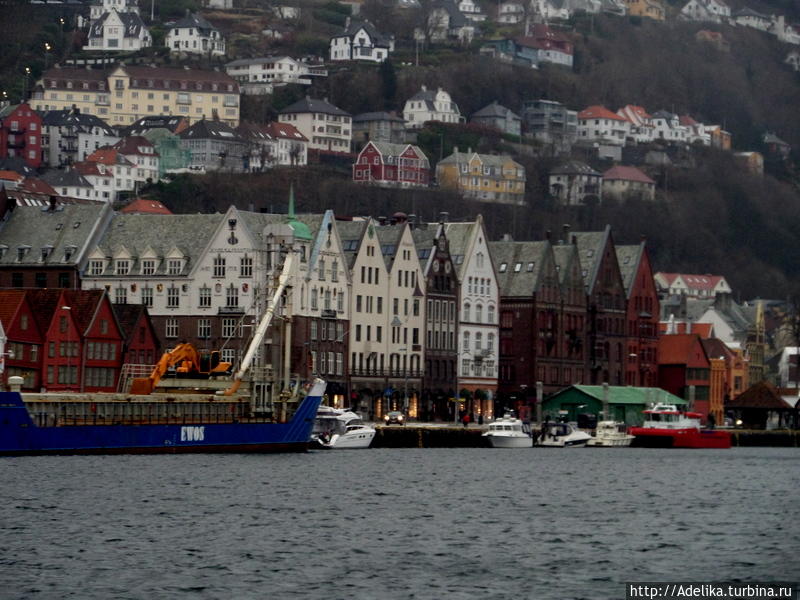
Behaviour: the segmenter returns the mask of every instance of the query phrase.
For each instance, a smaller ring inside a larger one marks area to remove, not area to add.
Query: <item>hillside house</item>
[[[0,159],[20,157],[29,168],[39,168],[42,163],[43,122],[41,117],[27,102],[15,105],[10,105],[0,108]]]
[[[748,172],[753,175],[760,176],[764,174],[764,159],[761,153],[754,151],[747,151],[734,153],[734,160]]]
[[[516,136],[521,136],[521,118],[515,113],[501,104],[494,100],[491,104],[479,110],[472,114],[470,121],[476,123],[499,130],[504,133]]]
[[[385,61],[394,50],[394,36],[381,34],[376,29],[369,21],[351,21],[349,19],[343,32],[332,37],[330,41],[330,61],[364,61],[378,63]]]
[[[578,136],[578,113],[555,101],[542,99],[524,101],[522,116],[525,126],[526,135],[553,147],[556,152],[568,152]]]
[[[749,8],[745,7],[737,11],[733,12],[732,17],[734,22],[738,25],[754,28],[765,32],[769,30],[772,21],[770,17]]]
[[[603,175],[581,161],[572,160],[558,166],[550,171],[549,180],[550,195],[558,200],[563,205],[586,205],[588,197],[598,204],[602,201],[602,189]]]
[[[119,140],[119,136],[105,121],[94,115],[84,114],[78,109],[64,109],[44,112],[42,118],[42,147],[44,160],[50,167],[60,167],[85,160],[86,156],[101,147],[114,144]]]
[[[51,169],[42,173],[41,180],[51,186],[61,196],[66,197],[86,199],[91,199],[95,198],[94,188],[88,180],[82,176],[78,170],[70,165],[63,169]]]
[[[627,15],[634,16],[644,17],[663,22],[666,18],[666,11],[662,3],[657,0],[624,0],[627,7]]]
[[[606,197],[614,197],[618,199],[624,199],[633,197],[645,200],[654,200],[655,196],[655,182],[640,170],[635,167],[629,166],[615,166],[603,173],[603,195]]]
[[[288,123],[297,129],[308,141],[308,149],[329,152],[349,153],[352,139],[352,119],[350,114],[331,104],[326,99],[320,100],[307,97],[279,111],[278,120],[282,123]]]
[[[182,19],[168,25],[168,30],[165,37],[165,46],[169,48],[171,52],[204,55],[209,57],[214,56],[224,56],[226,51],[225,41],[220,32],[210,23],[198,13],[191,13],[187,10],[186,14]]]
[[[470,150],[466,153],[459,152],[456,147],[454,153],[438,162],[436,169],[437,181],[441,187],[456,189],[466,197],[491,202],[520,205],[524,204],[524,197],[526,177],[524,167],[508,156],[479,154]]]
[[[226,64],[225,68],[227,73],[239,83],[243,94],[252,95],[269,94],[273,92],[274,88],[288,84],[311,85],[316,77],[327,77],[327,70],[320,64],[301,61],[288,56],[267,56],[269,57],[236,60]]]
[[[398,116],[393,112],[371,112],[359,114],[353,117],[353,143],[357,152],[366,142],[373,141],[395,143],[401,143],[405,140],[406,130],[406,123],[404,119]]]
[[[688,129],[681,125],[679,116],[669,112],[661,110],[652,114],[652,121],[654,129],[654,139],[658,139],[673,143],[686,143],[688,140]]]
[[[596,142],[606,144],[623,146],[629,131],[629,122],[626,118],[614,113],[602,106],[595,105],[580,111],[577,116],[578,122],[577,132],[580,142]]]
[[[731,289],[724,276],[706,274],[704,275],[676,273],[656,272],[654,278],[660,294],[670,296],[685,296],[689,298],[713,298],[718,294],[731,294]]]
[[[353,181],[358,182],[371,183],[382,186],[415,187],[428,187],[430,180],[430,164],[425,154],[416,146],[408,144],[396,144],[385,142],[369,141],[360,152],[353,166]]]
[[[126,3],[124,8],[120,6],[114,7],[115,0],[104,0],[107,9],[97,19],[92,19],[88,35],[88,43],[82,48],[87,51],[122,52],[138,51],[152,45],[152,38],[139,13],[135,3]]]
[[[731,16],[731,11],[729,6],[722,0],[689,0],[679,13],[680,18],[695,21],[707,21],[719,23],[727,21]]]
[[[426,31],[415,31],[415,38],[419,40],[428,40],[432,42],[440,42],[453,41],[463,45],[469,44],[475,35],[476,28],[475,23],[465,17],[453,0],[438,0],[431,5],[428,15]]]
[[[652,121],[652,116],[648,114],[643,107],[634,105],[627,105],[617,110],[617,115],[625,118],[629,123],[629,132],[628,139],[636,143],[648,143],[652,141],[654,137],[654,127]]]
[[[209,121],[201,120],[180,133],[181,145],[192,153],[190,168],[208,171],[246,172],[250,170],[249,157],[250,145],[234,129],[219,121]]]
[[[463,120],[457,104],[453,102],[449,93],[441,88],[437,88],[436,91],[428,90],[424,84],[419,91],[405,102],[403,113],[407,129],[421,129],[427,121],[437,121],[445,123],[459,123]]]

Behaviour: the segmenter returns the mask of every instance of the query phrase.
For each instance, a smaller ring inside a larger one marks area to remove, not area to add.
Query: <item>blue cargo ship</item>
[[[167,396],[132,396],[101,394],[68,396],[41,394],[22,394],[18,391],[0,392],[0,455],[158,453],[247,452],[305,451],[308,447],[316,413],[325,390],[325,381],[316,380],[291,416],[266,416],[253,413],[247,398],[233,399],[211,395],[190,397],[178,395]]]

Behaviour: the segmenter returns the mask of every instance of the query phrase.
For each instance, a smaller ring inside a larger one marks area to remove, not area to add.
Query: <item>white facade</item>
[[[652,120],[654,135],[654,139],[661,139],[669,142],[680,143],[687,142],[689,133],[688,129],[680,124],[679,118],[677,115],[669,113],[663,111],[659,111],[652,116]]]
[[[409,129],[421,128],[426,121],[438,121],[446,123],[458,123],[462,121],[462,116],[456,103],[452,101],[450,94],[439,87],[435,92],[427,90],[426,86],[422,86],[420,91],[404,103],[403,116]]]
[[[220,32],[204,19],[196,15],[189,15],[170,27],[165,37],[165,45],[173,52],[217,56],[223,56],[226,50],[225,41]]]
[[[390,37],[385,38],[377,33],[371,26],[349,26],[343,34],[331,38],[329,55],[331,61],[363,61],[380,63],[386,60],[394,49],[394,40]]]
[[[277,56],[252,59],[244,59],[231,62],[226,65],[226,72],[239,82],[243,94],[271,94],[274,87],[288,84],[311,85],[312,81],[311,77],[312,71],[314,76],[327,75],[327,71],[321,67],[314,68],[305,63],[287,56]]]
[[[82,49],[93,51],[137,51],[152,45],[152,39],[148,30],[137,13],[130,12],[122,14],[113,8],[104,14],[90,25],[88,44]]]
[[[473,0],[458,0],[458,9],[465,17],[471,21],[478,22],[486,21],[486,15],[482,10],[479,4]]]
[[[451,254],[460,282],[460,300],[458,334],[458,387],[470,389],[479,388],[494,391],[497,386],[499,350],[499,310],[500,304],[499,289],[482,217],[478,216],[474,223],[447,223],[445,231],[450,243]]]
[[[130,13],[140,14],[137,0],[101,0],[101,1],[90,6],[90,20],[94,21],[100,18],[103,14],[112,10],[115,10],[121,13],[124,12],[132,12]]]
[[[654,128],[652,122],[652,118],[642,107],[631,105],[627,105],[616,112],[629,122],[629,129],[628,136],[638,143],[647,143],[653,140],[654,132]]]
[[[577,140],[588,142],[595,142],[613,145],[624,145],[630,130],[629,123],[626,119],[608,111],[600,112],[593,111],[591,108],[578,114]]]
[[[350,115],[324,101],[306,99],[286,108],[279,116],[279,121],[291,124],[303,135],[308,139],[308,148],[331,152],[349,152],[352,136],[352,119]]]
[[[499,6],[497,19],[498,23],[507,24],[514,24],[521,23],[525,17],[525,9],[523,3],[516,0],[510,0],[501,3]]]
[[[689,20],[702,21],[721,22],[730,18],[731,14],[730,8],[726,4],[720,0],[691,0],[680,10],[680,16]]]
[[[800,383],[800,367],[798,361],[800,361],[800,347],[786,347],[782,350],[778,365],[779,381],[780,388],[797,388]],[[791,369],[792,365],[794,369],[794,376],[792,377]],[[795,364],[791,365],[792,361]],[[800,396],[800,391],[797,395]]]
[[[94,126],[87,127],[64,125],[51,126],[43,124],[43,148],[47,164],[52,167],[57,167],[78,161],[83,161],[90,154],[99,148],[105,146],[112,145],[118,141],[119,137],[109,128]],[[48,144],[44,144],[45,138]]]

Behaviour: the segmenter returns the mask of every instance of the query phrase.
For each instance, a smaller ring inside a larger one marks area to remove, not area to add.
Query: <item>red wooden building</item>
[[[153,365],[160,358],[158,337],[152,324],[146,306],[139,304],[114,304],[113,308],[123,335],[123,364]]]
[[[39,168],[42,163],[42,120],[38,113],[26,103],[11,105],[0,110],[0,158],[20,157],[25,161],[26,165],[32,168]]]
[[[7,338],[7,343],[5,348],[6,356],[0,358],[4,363],[5,368],[2,373],[2,385],[7,388],[8,376],[19,376],[23,378],[23,390],[30,391],[38,391],[41,383],[42,337],[31,307],[28,302],[25,291],[19,290],[0,290],[0,319]]]
[[[429,185],[430,179],[430,165],[427,158],[419,147],[412,145],[369,141],[358,155],[357,159],[353,167],[353,181],[405,187],[425,187]]]
[[[625,363],[625,385],[644,387],[652,387],[656,385],[657,377],[657,359],[660,304],[649,257],[644,241],[637,245],[621,246],[616,247],[617,258],[627,297],[627,317],[626,321],[627,343],[627,355]]]
[[[694,386],[694,410],[705,415],[709,413],[710,383],[710,372],[711,364],[698,334],[676,334],[660,336],[658,346],[658,387],[687,400],[690,399],[690,386]]]

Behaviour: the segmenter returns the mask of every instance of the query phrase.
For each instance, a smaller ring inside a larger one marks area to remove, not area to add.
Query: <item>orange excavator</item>
[[[183,343],[162,355],[149,377],[134,379],[130,389],[130,393],[139,395],[152,393],[158,383],[166,374],[170,367],[175,367],[176,373],[179,377],[192,378],[207,378],[230,375],[232,363],[221,361],[219,351],[203,352],[198,351],[192,344]]]

